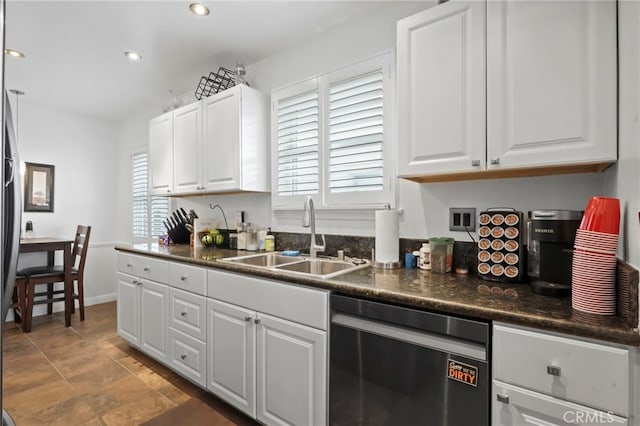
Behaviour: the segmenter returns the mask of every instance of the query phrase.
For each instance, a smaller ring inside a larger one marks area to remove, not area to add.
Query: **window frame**
[[[271,118],[272,209],[276,211],[281,210],[302,210],[303,202],[307,195],[278,195],[278,105],[279,101],[316,90],[318,94],[319,106],[318,118],[319,122],[318,135],[319,144],[318,151],[319,155],[318,194],[310,194],[314,199],[315,207],[320,210],[343,209],[353,210],[376,209],[389,205],[393,208],[397,207],[396,186],[397,167],[396,162],[395,121],[394,111],[395,101],[395,79],[392,52],[386,51],[369,58],[279,89],[274,89],[271,94],[272,107]],[[340,82],[368,74],[381,69],[383,78],[383,191],[355,191],[332,194],[329,189],[329,153],[330,145],[328,140],[329,130],[329,89],[331,84]]]

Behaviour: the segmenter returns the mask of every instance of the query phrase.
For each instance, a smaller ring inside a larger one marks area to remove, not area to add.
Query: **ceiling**
[[[214,70],[211,64],[233,68],[238,59],[248,64],[317,35],[330,28],[389,4],[383,1],[204,1],[211,10],[210,16],[200,17],[189,12],[190,0],[102,1],[42,1],[8,0],[6,8],[6,47],[25,52],[25,59],[7,57],[5,61],[5,85],[7,89],[18,89],[26,93],[21,101],[83,114],[117,122],[144,111],[167,103],[171,99],[169,89],[178,94],[196,90],[198,78],[187,79],[199,68],[204,74]],[[132,62],[123,55],[126,50],[134,50],[142,55],[142,61]]]

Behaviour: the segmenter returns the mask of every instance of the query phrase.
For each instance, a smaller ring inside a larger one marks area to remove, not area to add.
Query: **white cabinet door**
[[[171,193],[173,189],[173,117],[172,112],[168,112],[151,120],[149,124],[149,176],[150,180],[149,193],[153,195],[166,195]]]
[[[140,289],[140,348],[156,359],[166,363],[169,346],[169,291],[167,285],[160,284],[145,280],[143,280]]]
[[[616,102],[616,1],[572,1],[488,1],[487,6],[487,147],[488,169],[612,161],[617,159]]]
[[[399,21],[397,27],[398,82],[399,174],[405,176],[458,172],[480,171],[485,169],[485,98],[485,3],[478,1],[462,1],[452,0]]]
[[[214,95],[204,100],[203,105],[204,134],[203,138],[204,146],[204,185],[207,191],[227,191],[241,188],[240,174],[241,136],[240,126],[241,112],[241,86],[237,86]],[[263,162],[269,161],[264,157]]]
[[[202,168],[201,147],[201,102],[196,102],[173,111],[173,189],[175,193],[193,193],[201,189],[201,172]]]
[[[599,425],[603,424],[628,425],[627,419],[606,411],[601,411],[511,385],[493,380],[492,426],[547,426],[560,425],[565,426],[578,424],[583,425]]]
[[[259,322],[257,341],[257,420],[268,425],[326,425],[326,333],[321,331],[263,314],[258,314]]]
[[[251,416],[255,418],[255,364],[255,312],[211,299],[207,299],[207,388],[212,392],[232,405]]]
[[[140,342],[139,338],[140,334],[139,323],[139,290],[138,285],[139,281],[135,277],[118,273],[118,289],[117,312],[117,325],[118,335],[133,344],[137,346]]]

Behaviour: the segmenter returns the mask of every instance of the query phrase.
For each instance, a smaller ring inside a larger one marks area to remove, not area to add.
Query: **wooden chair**
[[[25,310],[21,316],[23,331],[27,333],[31,331],[33,305],[47,303],[47,313],[51,315],[53,302],[64,301],[64,289],[54,290],[54,282],[64,282],[64,265],[51,265],[26,268],[18,271],[18,275],[26,279],[15,280],[19,299],[22,294],[25,298],[25,303],[18,301],[17,305],[19,310]],[[89,242],[91,227],[79,225],[76,234],[72,251],[72,269],[71,273],[74,286],[72,297],[72,312],[75,313],[75,299],[79,302],[80,319],[84,322],[84,301],[83,276]],[[47,291],[35,292],[36,285],[47,284]]]

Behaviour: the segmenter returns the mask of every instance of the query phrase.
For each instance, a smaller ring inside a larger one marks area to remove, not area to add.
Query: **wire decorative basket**
[[[195,97],[199,100],[203,98],[235,86],[236,75],[233,71],[220,66],[217,72],[210,72],[209,77],[202,76],[195,92]]]

